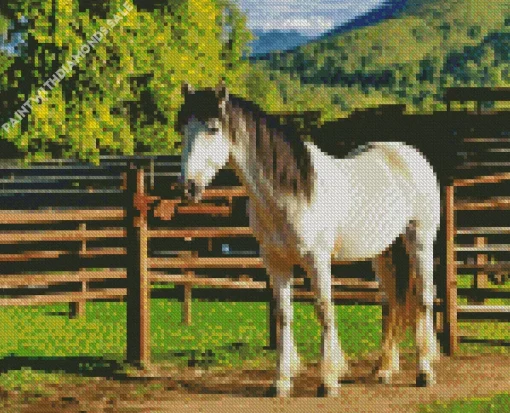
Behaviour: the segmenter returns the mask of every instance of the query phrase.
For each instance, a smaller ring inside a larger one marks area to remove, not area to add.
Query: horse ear
[[[227,101],[228,99],[228,91],[225,83],[223,79],[217,86],[216,89],[216,94],[217,98],[221,101]]]
[[[181,87],[182,94],[185,96],[189,94],[191,94],[195,93],[195,89],[189,84],[190,83],[184,82]]]

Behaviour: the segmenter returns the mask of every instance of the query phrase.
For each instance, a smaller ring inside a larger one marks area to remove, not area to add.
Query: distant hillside
[[[412,109],[419,111],[428,111],[442,108],[443,89],[450,86],[510,86],[509,50],[510,46],[510,3],[506,0],[391,0],[380,8],[356,19],[320,38],[287,52],[272,53],[252,65],[252,71],[267,71],[269,77],[278,85],[283,101],[290,109],[307,107],[303,96],[321,96],[319,105],[315,102],[309,102],[314,109],[325,106],[324,110],[333,114],[344,113],[356,108],[376,105],[380,103],[406,103]]]
[[[322,38],[326,38],[345,33],[352,30],[374,25],[384,20],[396,17],[399,12],[403,11],[406,7],[408,0],[387,0],[381,5],[366,13],[361,15],[330,31],[323,35]]]
[[[255,30],[253,32],[256,38],[251,44],[252,50],[252,58],[265,60],[272,52],[284,51],[282,52],[290,51],[318,37],[306,36],[296,31],[291,31],[287,32],[276,30],[269,31]],[[322,35],[318,38],[323,39],[347,32],[351,30],[373,25],[383,20],[395,17],[401,11],[405,8],[407,0],[387,0],[380,6],[375,8],[364,14],[358,16]]]
[[[274,51],[285,51],[304,44],[312,39],[312,37],[306,36],[296,31],[285,31],[273,30],[269,31],[255,30],[252,32],[256,39],[251,42],[250,46],[252,49],[252,56],[256,55],[267,54]]]

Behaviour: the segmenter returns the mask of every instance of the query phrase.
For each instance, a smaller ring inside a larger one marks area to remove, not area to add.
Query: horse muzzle
[[[185,183],[184,186],[184,196],[188,202],[199,202],[201,198],[202,192],[199,185],[193,180],[188,179]]]

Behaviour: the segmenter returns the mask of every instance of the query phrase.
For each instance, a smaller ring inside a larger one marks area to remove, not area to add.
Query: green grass
[[[422,413],[440,413],[444,412],[453,413],[502,413],[510,411],[510,394],[501,394],[492,397],[463,400],[447,403],[439,403],[439,402],[426,406],[422,406],[419,412]]]
[[[192,301],[192,323],[189,327],[181,324],[181,304],[172,300],[157,299],[151,301],[151,348],[154,359],[160,362],[177,362],[208,354],[210,364],[235,365],[250,360],[254,362],[273,357],[272,353],[264,350],[268,336],[266,303],[229,303]],[[11,355],[26,357],[72,357],[76,356],[103,357],[107,359],[120,360],[124,357],[126,338],[126,303],[87,303],[85,317],[70,320],[65,314],[67,305],[54,305],[31,307],[7,307],[0,309],[0,324],[3,330],[0,339],[0,357]],[[350,357],[361,357],[380,348],[380,329],[381,311],[378,306],[337,306],[338,326],[344,349]],[[311,361],[319,357],[320,330],[311,304],[295,303],[295,331],[297,345],[304,358]]]
[[[0,337],[0,363],[6,366],[6,372],[0,375],[0,389],[20,391],[30,394],[48,394],[56,384],[91,380],[87,376],[108,376],[111,372],[118,373],[128,372],[130,367],[124,363],[126,344],[126,303],[104,302],[87,304],[85,316],[70,320],[66,314],[67,304],[27,307],[0,307],[0,323],[2,330]],[[153,361],[163,366],[195,366],[224,369],[243,367],[247,369],[274,369],[275,352],[266,349],[268,335],[266,303],[233,303],[192,301],[192,325],[181,325],[181,304],[175,300],[153,299],[151,303],[151,348]],[[351,359],[369,357],[381,349],[381,310],[380,306],[340,305],[336,307],[339,332],[343,348]],[[307,303],[295,303],[295,336],[299,352],[305,362],[313,362],[319,360],[320,330],[312,305]],[[462,323],[471,328],[480,336],[495,338],[510,339],[507,323]],[[509,352],[508,347],[495,347],[461,344],[461,352]],[[410,332],[402,347],[409,349],[415,344]],[[487,403],[505,403],[507,399],[503,397]],[[433,405],[423,409],[441,409],[443,405]],[[466,410],[462,411],[499,411],[495,410]],[[465,406],[467,402],[460,402],[459,406]]]
[[[192,322],[190,326],[181,325],[181,304],[175,300],[155,299],[151,302],[151,350],[154,361],[166,363],[188,363],[190,359],[195,363],[209,365],[235,366],[246,363],[259,365],[274,361],[274,352],[265,350],[268,334],[266,303],[233,303],[192,301]],[[66,314],[67,308],[66,304],[28,307],[0,307],[0,323],[2,330],[0,337],[0,358],[12,355],[20,357],[71,357],[84,356],[120,361],[124,358],[126,343],[126,306],[124,302],[87,303],[85,316],[75,319],[69,319]],[[349,305],[336,306],[339,332],[344,350],[350,358],[359,358],[378,351],[381,343],[381,309],[377,306]],[[295,317],[294,330],[298,349],[306,361],[319,360],[320,330],[312,305],[307,303],[294,303]],[[497,322],[476,323],[462,322],[461,328],[475,333],[481,338],[491,338],[510,339],[507,323]],[[480,351],[508,352],[508,347],[490,347],[481,345]],[[414,341],[409,333],[402,346],[410,348]],[[461,344],[461,350],[471,351],[478,346]]]

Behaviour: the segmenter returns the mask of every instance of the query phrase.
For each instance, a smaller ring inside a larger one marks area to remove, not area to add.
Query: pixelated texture
[[[295,50],[248,57],[251,37],[245,10],[225,0],[95,1],[89,0],[11,1],[0,7],[0,150],[0,410],[5,411],[324,411],[510,411],[508,192],[510,144],[509,7],[505,1],[391,0]],[[302,10],[302,3],[281,1],[281,30],[289,26],[282,16]],[[333,6],[322,0],[308,7],[320,17]],[[24,105],[47,84],[43,104]],[[240,1],[241,7],[264,7],[265,2]],[[266,32],[276,42],[290,33]],[[68,65],[85,43],[90,50]],[[293,396],[284,401],[267,395]]]

